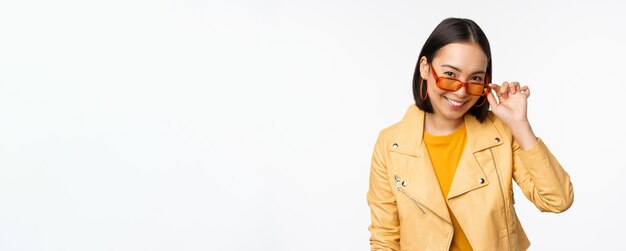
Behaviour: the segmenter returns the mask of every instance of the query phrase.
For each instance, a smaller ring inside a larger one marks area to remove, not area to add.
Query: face
[[[480,97],[467,94],[465,85],[456,91],[449,91],[438,88],[436,84],[436,79],[430,71],[431,65],[439,77],[444,77],[455,78],[464,82],[478,82],[483,83],[486,76],[486,71],[488,60],[486,56],[478,44],[472,43],[452,43],[441,48],[435,56],[430,65],[424,56],[420,61],[420,73],[422,78],[427,80],[427,91],[434,111],[434,115],[442,119],[449,120],[456,120],[461,119],[468,110],[474,106]]]

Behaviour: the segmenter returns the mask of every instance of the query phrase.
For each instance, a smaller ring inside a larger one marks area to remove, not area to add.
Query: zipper
[[[398,175],[395,175],[396,187],[396,191],[400,191],[412,201],[423,214],[425,214],[425,211],[420,203],[411,195],[403,188],[401,188],[400,183],[401,185],[400,179]],[[452,227],[451,232],[448,238],[448,246],[447,250],[450,248],[452,240],[454,233],[454,228]],[[436,214],[435,215],[439,217],[445,222],[449,224],[452,226],[452,223],[447,221],[440,216]]]
[[[501,192],[501,194],[503,201],[505,213],[505,220],[507,232],[507,238],[509,245],[509,250],[511,250],[512,249],[511,244],[509,229],[509,223],[507,206],[500,178],[500,173],[499,175],[498,167],[493,154],[493,149],[490,148],[490,150],[491,156],[493,161],[494,159],[494,165],[496,172],[498,180],[499,187]]]
[[[422,213],[423,214],[425,214],[425,211],[424,210],[417,201],[406,192],[405,191],[404,189],[399,190],[402,192],[410,198],[415,204]]]
[[[425,212],[420,203],[416,200],[407,192],[399,186],[400,182],[396,179],[396,190],[398,190],[402,192],[413,201],[420,211],[424,214],[425,214]],[[446,250],[450,250],[449,249],[451,245],[452,239],[454,235],[454,228],[452,228],[451,231],[450,235],[449,235],[447,243],[448,243],[448,246]]]
[[[425,214],[425,210],[423,209],[421,205],[416,199],[403,189],[401,189],[400,184],[400,179],[396,174],[395,176],[396,186],[396,190],[399,191],[400,191],[408,197],[417,207],[422,213],[423,214]]]

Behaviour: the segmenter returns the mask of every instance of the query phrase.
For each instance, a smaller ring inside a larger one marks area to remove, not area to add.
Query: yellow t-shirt
[[[440,186],[445,200],[446,200],[451,185],[461,156],[465,146],[467,137],[465,123],[450,135],[437,136],[430,134],[424,131],[424,140]],[[451,251],[460,251],[473,250],[465,234],[456,218],[448,205],[448,209],[452,222],[454,230],[454,234],[450,248]]]

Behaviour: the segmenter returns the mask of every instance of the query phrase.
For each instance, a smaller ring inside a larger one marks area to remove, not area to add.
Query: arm
[[[513,147],[513,178],[520,187],[527,198],[539,209],[543,212],[552,212],[559,213],[565,211],[571,207],[574,197],[573,190],[573,186],[567,173],[548,149],[542,140],[538,139],[536,143],[528,149],[523,150],[514,138]]]
[[[507,125],[513,136],[513,178],[520,187],[527,198],[535,204],[537,208],[544,212],[562,212],[570,208],[573,202],[573,188],[569,176],[544,144],[542,140],[536,137],[527,118],[527,99],[530,94],[530,89],[526,86],[520,88],[519,83],[515,82],[510,83],[504,82],[502,86],[491,84],[498,96],[499,102],[495,100],[492,92],[487,95],[488,100],[492,107],[492,111]]]
[[[367,193],[367,201],[371,211],[371,223],[367,229],[371,232],[370,243],[372,251],[377,250],[386,251],[399,250],[400,246],[399,242],[400,238],[398,215],[395,197],[391,189],[390,179],[387,173],[386,156],[383,137],[382,139],[382,131],[379,135],[375,145],[371,161],[371,165],[369,185],[369,189]]]

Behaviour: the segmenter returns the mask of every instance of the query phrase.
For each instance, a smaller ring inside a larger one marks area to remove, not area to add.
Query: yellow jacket
[[[569,209],[573,202],[573,187],[569,176],[550,152],[541,139],[529,149],[522,150],[513,137],[507,126],[491,112],[482,124],[473,115],[465,114],[467,144],[462,155],[447,200],[443,197],[426,148],[422,140],[425,113],[412,102],[401,121],[381,130],[373,151],[367,201],[371,210],[370,240],[371,250],[433,250],[448,251],[452,240],[453,228],[446,202],[455,214],[474,250],[527,250],[530,243],[515,212],[512,181],[516,181],[526,197],[541,211],[559,213]]]

